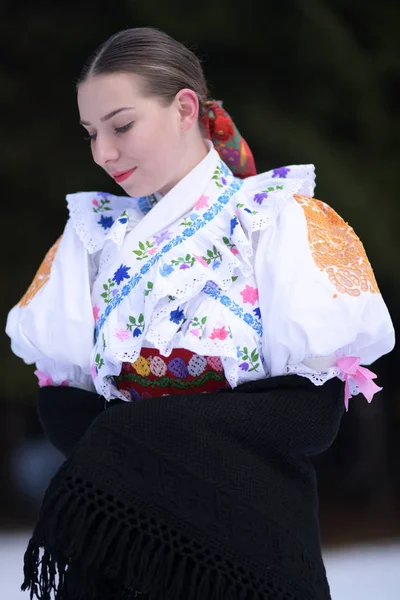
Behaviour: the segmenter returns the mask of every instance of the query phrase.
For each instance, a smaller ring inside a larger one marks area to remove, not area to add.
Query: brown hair
[[[123,72],[136,74],[143,77],[146,82],[146,94],[162,98],[168,106],[180,90],[186,88],[193,90],[197,95],[199,102],[199,119],[207,112],[206,104],[208,92],[203,70],[199,60],[194,53],[182,44],[165,33],[153,28],[144,27],[124,30],[114,35],[102,44],[88,60],[84,66],[78,81],[77,86],[92,76]]]

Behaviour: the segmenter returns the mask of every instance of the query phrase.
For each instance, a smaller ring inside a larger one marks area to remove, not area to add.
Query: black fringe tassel
[[[143,531],[137,529],[112,514],[107,514],[86,499],[66,488],[58,489],[53,496],[45,498],[40,516],[24,557],[24,581],[21,587],[23,591],[30,590],[30,599],[55,600],[121,600],[121,598],[143,600],[260,600],[263,595],[232,580],[216,569],[212,569],[198,563],[190,556],[179,552],[171,546]]]

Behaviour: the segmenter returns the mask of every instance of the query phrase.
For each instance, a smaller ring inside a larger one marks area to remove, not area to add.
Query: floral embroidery
[[[273,170],[273,174],[272,177],[275,178],[275,177],[286,178],[287,174],[290,172],[290,168],[286,167],[280,167],[282,168],[277,168]]]
[[[100,310],[99,306],[96,303],[93,307],[93,315],[95,322],[97,322],[99,318]]]
[[[240,369],[247,372],[257,371],[260,365],[259,360],[259,354],[256,348],[249,354],[248,348],[244,346],[243,350],[240,350],[240,347],[237,347],[238,351],[238,358],[241,358],[243,361],[239,366]]]
[[[161,276],[164,277],[168,277],[174,270],[174,269],[172,265],[164,264],[159,270]]]
[[[192,328],[190,329],[190,333],[201,339],[202,337],[207,320],[207,316],[203,316],[200,321],[198,317],[196,317],[190,321],[190,325]]]
[[[138,199],[138,206],[140,210],[144,215],[148,213],[153,207],[156,203],[157,205],[157,200],[154,194],[149,195],[151,196],[145,196]]]
[[[240,293],[243,299],[244,304],[245,303],[249,303],[254,305],[256,301],[258,301],[259,296],[258,291],[258,289],[248,285],[246,285],[246,286]]]
[[[99,202],[96,198],[92,200],[92,210],[96,213],[101,213],[103,212],[112,210],[110,206],[110,200],[104,194],[98,193],[99,196],[104,196],[100,198],[100,204]]]
[[[186,269],[191,267],[195,264],[196,260],[196,258],[195,257],[188,254],[187,253],[185,257],[179,257],[176,259],[174,259],[170,262],[175,266],[179,266],[180,270]]]
[[[217,268],[221,265],[222,259],[222,255],[217,249],[215,245],[213,245],[213,249],[211,250],[207,250],[207,256],[203,256],[202,258],[209,266],[212,262],[213,264],[213,269]]]
[[[144,292],[144,295],[147,296],[153,291],[153,283],[150,281],[147,282],[147,287]]]
[[[217,165],[213,174],[212,178],[215,182],[217,186],[221,188],[227,185],[227,181],[223,174],[222,166],[221,165]]]
[[[241,203],[237,203],[236,206],[237,208],[241,209],[243,208],[245,212],[249,213],[250,214],[254,215],[258,214],[258,211],[250,210],[249,208],[245,207],[245,204]]]
[[[203,258],[197,255],[193,255],[198,261],[201,264],[206,267],[208,267],[208,262]]]
[[[118,220],[121,224],[125,224],[129,221],[129,217],[125,209]]]
[[[234,231],[234,230],[239,223],[238,217],[236,215],[235,217],[231,219],[230,224],[230,235],[232,235]]]
[[[129,330],[120,328],[121,329],[116,330],[114,334],[120,341],[125,341],[130,338]]]
[[[244,313],[243,308],[228,296],[221,294],[221,290],[212,282],[207,282],[202,291],[226,307],[234,314],[245,322],[261,336],[263,335],[263,329],[261,321],[259,319],[255,319],[250,313]],[[232,277],[232,280],[237,279],[237,277]]]
[[[160,260],[161,256],[188,239],[214,219],[223,209],[228,203],[231,197],[240,190],[243,184],[243,180],[234,179],[228,188],[215,200],[210,208],[198,219],[194,223],[192,227],[185,229],[184,234],[176,236],[163,247],[162,250],[150,258],[130,280],[118,292],[109,304],[96,325],[95,335],[96,341],[99,334],[110,314],[138,284],[146,273]],[[173,265],[163,265],[159,270],[160,274],[165,277],[171,274],[174,270]],[[200,261],[201,257],[194,256]]]
[[[125,324],[128,329],[128,330],[133,332],[133,334],[132,334],[134,338],[138,337],[143,334],[144,326],[144,316],[141,312],[137,321],[135,317],[129,315],[129,323]]]
[[[350,226],[328,205],[316,199],[300,195],[294,195],[295,199],[303,209],[307,224],[309,245],[315,263],[320,270],[328,275],[330,281],[340,293],[345,293],[354,297],[360,296],[361,292],[380,293],[374,274],[361,241]]]
[[[181,226],[188,227],[192,225],[195,220],[199,218],[199,217],[200,216],[195,213],[191,213],[188,217],[184,217],[183,223],[182,221],[180,224]]]
[[[149,258],[150,253],[148,252],[153,248],[153,244],[150,243],[152,242],[146,241],[145,245],[143,242],[139,242],[139,249],[137,250],[133,250],[132,252],[137,255],[136,261],[137,260],[143,260]]]
[[[178,307],[178,308],[173,311],[170,312],[170,321],[174,323],[179,324],[183,321],[184,317],[184,311]]]
[[[262,204],[263,201],[268,198],[268,194],[266,192],[256,193],[253,199],[256,203],[261,204]]]
[[[121,264],[120,266],[114,274],[112,278],[112,279],[118,286],[124,279],[128,279],[130,278],[129,273],[129,271],[131,267]]]
[[[230,250],[234,255],[238,255],[239,253],[239,252],[234,244],[232,244],[228,237],[223,237],[222,239],[225,244],[227,245]]]
[[[219,328],[214,328],[212,332],[209,337],[213,340],[215,339],[224,340],[230,335],[229,329],[228,331],[224,325],[223,327]]]
[[[116,295],[112,293],[115,291],[116,293],[116,290],[112,290],[112,288],[116,285],[115,281],[112,281],[111,278],[108,278],[107,283],[102,284],[105,291],[101,294],[100,295],[104,300],[105,303],[110,303],[111,299]]]
[[[104,364],[105,364],[103,359],[100,354],[101,353],[97,353],[95,358],[96,374],[101,369]]]
[[[19,303],[20,308],[28,305],[39,291],[47,282],[50,276],[51,268],[60,243],[62,238],[62,235],[49,250],[46,254],[31,284]]]
[[[114,223],[114,219],[110,216],[111,217],[106,217],[103,215],[101,215],[100,221],[96,222],[100,225],[101,225],[104,230],[108,229],[112,227]]]
[[[52,377],[43,372],[39,370],[35,370],[34,373],[37,376],[38,380],[39,387],[53,386],[56,385],[53,380]],[[69,384],[68,380],[64,380],[58,385],[63,386],[68,386]]]
[[[168,231],[164,231],[159,234],[154,236],[154,244],[156,244],[158,246],[165,241],[169,241],[171,237],[172,234]]]
[[[261,315],[260,308],[255,308],[257,309],[253,309],[253,313],[260,319],[261,319]]]
[[[202,195],[199,199],[194,205],[194,209],[197,210],[199,210],[203,208],[207,208],[209,207],[208,203],[209,197],[204,195]]]

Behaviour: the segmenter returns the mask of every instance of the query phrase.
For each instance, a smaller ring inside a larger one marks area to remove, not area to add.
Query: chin
[[[153,187],[140,185],[132,183],[129,186],[128,181],[126,186],[121,186],[125,193],[131,197],[141,197],[148,196],[158,191]]]

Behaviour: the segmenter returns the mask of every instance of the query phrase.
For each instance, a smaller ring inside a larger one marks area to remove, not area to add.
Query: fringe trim
[[[79,491],[64,488],[45,499],[37,525],[24,556],[24,581],[21,587],[23,591],[30,590],[30,599],[53,600],[130,600],[134,598],[140,600],[179,600],[260,600],[264,599],[266,594],[238,583],[219,571],[196,562],[192,556],[181,553],[173,546],[134,527],[118,515],[118,511],[108,514],[87,498],[79,495]]]

